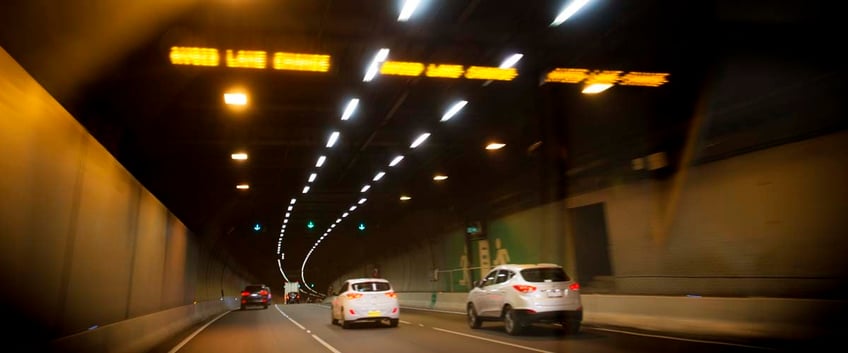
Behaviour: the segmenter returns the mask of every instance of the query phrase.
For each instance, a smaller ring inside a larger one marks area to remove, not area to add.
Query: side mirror
[[[476,280],[472,282],[472,286],[475,288],[480,286],[482,282],[481,280]]]

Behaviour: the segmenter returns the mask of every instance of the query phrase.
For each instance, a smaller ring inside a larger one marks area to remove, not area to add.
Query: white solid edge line
[[[502,341],[487,338],[468,334],[458,332],[444,329],[433,327],[433,329],[439,331],[453,334],[486,341],[514,347],[531,351],[546,353],[555,353],[553,352],[520,345]]]
[[[215,318],[198,329],[179,343],[179,344],[170,350],[169,349],[169,353],[174,353],[178,351],[186,344],[198,334],[207,327],[231,311],[228,310]]]
[[[326,348],[332,352],[337,353],[342,353],[323,340],[315,334],[311,334],[312,337]],[[275,305],[275,308],[285,317],[301,329],[306,330],[304,326],[303,326],[293,319],[280,309],[278,305]]]
[[[337,353],[342,353],[336,349],[332,346],[327,343],[317,336],[313,334],[312,333],[312,337],[332,352]]]

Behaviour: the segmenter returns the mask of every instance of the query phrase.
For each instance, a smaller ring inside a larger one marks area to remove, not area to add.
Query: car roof
[[[498,265],[492,269],[507,269],[517,271],[533,268],[552,268],[550,267],[558,268],[562,268],[562,266],[557,264],[549,263],[539,263],[535,264],[506,264]]]
[[[388,283],[390,282],[386,279],[382,278],[351,278],[353,279],[348,279],[346,282],[353,284],[353,283],[372,282],[383,282]]]

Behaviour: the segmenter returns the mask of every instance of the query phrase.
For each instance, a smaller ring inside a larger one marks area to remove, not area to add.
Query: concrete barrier
[[[848,326],[843,319],[848,312],[848,302],[835,300],[792,299],[782,298],[729,298],[707,297],[638,296],[585,294],[581,297],[584,310],[584,324],[590,325],[623,327],[651,331],[702,336],[750,339],[774,339],[801,340],[831,337],[848,332]],[[461,313],[465,312],[466,293],[408,292],[398,294],[402,307],[426,309]]]
[[[178,307],[96,328],[52,341],[45,350],[55,352],[119,352],[136,353],[147,352],[179,332],[227,311],[237,309],[239,305],[237,298],[229,297],[222,300],[216,300]]]

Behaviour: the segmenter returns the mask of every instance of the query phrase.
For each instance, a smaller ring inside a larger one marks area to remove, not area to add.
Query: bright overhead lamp
[[[571,0],[569,4],[563,8],[563,9],[552,22],[550,26],[557,26],[563,23],[572,16],[591,0]]]
[[[379,171],[372,179],[372,181],[379,181],[385,174],[385,172]]]
[[[523,54],[517,53],[513,54],[503,61],[499,67],[501,69],[505,69],[514,67],[517,62],[523,57]]]
[[[587,94],[596,94],[604,91],[608,89],[614,85],[610,83],[592,83],[584,86],[582,93]]]
[[[339,137],[340,133],[337,131],[333,131],[335,132],[332,132],[328,139],[327,144],[326,142],[326,147],[329,148],[333,147],[337,141]]]
[[[362,81],[368,82],[372,80],[376,75],[379,71],[381,65],[388,57],[389,49],[385,48],[381,48],[377,53],[370,64]]]
[[[358,207],[355,205],[354,205],[350,207],[349,210],[350,211],[352,212],[353,211]]]
[[[321,155],[318,159],[315,166],[317,167],[321,167],[325,162],[326,160],[326,156]]]
[[[506,146],[504,145],[506,144],[493,142],[494,143],[490,143],[484,148],[487,150],[497,150],[502,148]]]
[[[349,214],[350,213],[346,212],[344,213],[343,213],[341,217],[344,218],[346,218]]]
[[[285,218],[289,218],[291,214],[292,213],[288,212],[285,214]]]
[[[311,183],[315,181],[317,177],[317,173],[311,173],[308,179],[308,182]]]
[[[406,201],[411,200],[411,197],[406,195],[401,195],[399,199],[401,200],[399,201]]]
[[[247,160],[248,158],[248,157],[247,153],[239,152],[241,153],[235,153],[231,154],[231,159],[236,160]]]
[[[244,106],[247,105],[247,95],[244,93],[224,93],[224,100],[225,104],[230,105]]]
[[[356,109],[359,103],[359,99],[357,98],[352,98],[346,106],[341,117],[341,120],[347,120],[352,116]]]
[[[435,181],[442,181],[448,179],[448,176],[440,174],[438,174],[433,177],[434,182]]]
[[[365,185],[361,188],[360,192],[364,192],[363,193],[369,190],[371,187],[371,186],[367,184]]]
[[[359,206],[360,205],[364,204],[367,200],[367,198],[361,198],[358,202]]]
[[[430,133],[424,133],[418,136],[412,143],[410,146],[410,148],[415,148],[417,147],[425,141],[430,135]]]
[[[304,187],[302,191],[303,194],[305,194],[309,192],[310,188],[309,186],[304,186]]]
[[[394,167],[404,159],[404,156],[400,155],[399,155],[392,159],[392,160],[389,164],[390,167]]]
[[[289,205],[291,206],[288,206],[287,211],[293,211],[293,205]]]
[[[459,100],[461,101],[456,102],[442,117],[440,121],[444,122],[450,119],[460,111],[468,102],[464,100]]]
[[[404,22],[408,20],[412,15],[416,9],[420,2],[420,0],[406,0],[402,8],[398,18],[398,21]]]
[[[236,184],[236,189],[243,190],[245,190],[249,189],[249,185],[247,184],[238,184],[237,186]]]
[[[290,202],[290,205],[294,205],[296,203],[296,199],[294,198],[292,198]]]

